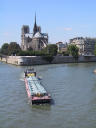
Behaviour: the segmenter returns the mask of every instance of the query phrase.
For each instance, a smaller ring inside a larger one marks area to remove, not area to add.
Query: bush
[[[16,55],[21,56],[34,56],[35,55],[34,51],[21,51]]]
[[[68,47],[68,50],[69,54],[73,56],[74,58],[78,58],[78,52],[79,50],[77,46],[72,44],[73,45],[69,45]]]

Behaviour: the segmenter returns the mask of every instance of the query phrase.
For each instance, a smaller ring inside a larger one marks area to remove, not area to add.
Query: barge
[[[36,71],[35,73],[34,69],[27,69],[25,72],[25,84],[28,97],[30,100],[32,104],[43,104],[50,103],[51,102],[51,98],[50,94],[47,93],[47,92],[41,84],[39,80],[36,76]]]

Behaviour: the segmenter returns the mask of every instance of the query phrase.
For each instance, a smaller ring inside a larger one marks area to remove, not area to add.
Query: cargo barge
[[[26,89],[28,97],[30,100],[32,104],[42,104],[51,103],[51,98],[50,94],[47,93],[47,92],[41,84],[39,80],[36,76],[36,71],[35,73],[34,69],[28,69],[24,72],[25,74],[25,81]]]

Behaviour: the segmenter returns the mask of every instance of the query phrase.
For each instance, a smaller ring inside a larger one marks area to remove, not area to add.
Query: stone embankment
[[[2,56],[4,57],[0,57],[0,61],[5,62],[9,64],[12,64],[20,66],[29,65],[39,65],[50,64],[49,62],[43,59],[43,57],[37,56]],[[55,56],[52,62],[51,63],[52,64],[56,64],[71,63],[80,63],[83,62],[81,63],[85,62],[83,63],[90,62],[96,62],[96,56],[81,56],[77,59],[75,59],[71,56]]]

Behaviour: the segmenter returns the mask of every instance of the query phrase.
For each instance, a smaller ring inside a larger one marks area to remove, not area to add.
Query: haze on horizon
[[[22,25],[29,25],[31,29],[30,31],[32,32],[33,30],[35,12],[36,12],[37,18],[37,24],[41,26],[42,30],[42,32],[48,33],[49,37],[49,42],[54,43],[58,42],[59,41],[63,41],[63,42],[67,41],[72,38],[79,36],[88,37],[96,37],[96,19],[95,15],[96,11],[96,0],[5,0],[7,1],[1,0],[0,3],[0,47],[3,43],[7,42],[8,43],[14,41],[15,41],[20,44],[21,40],[21,29]]]

